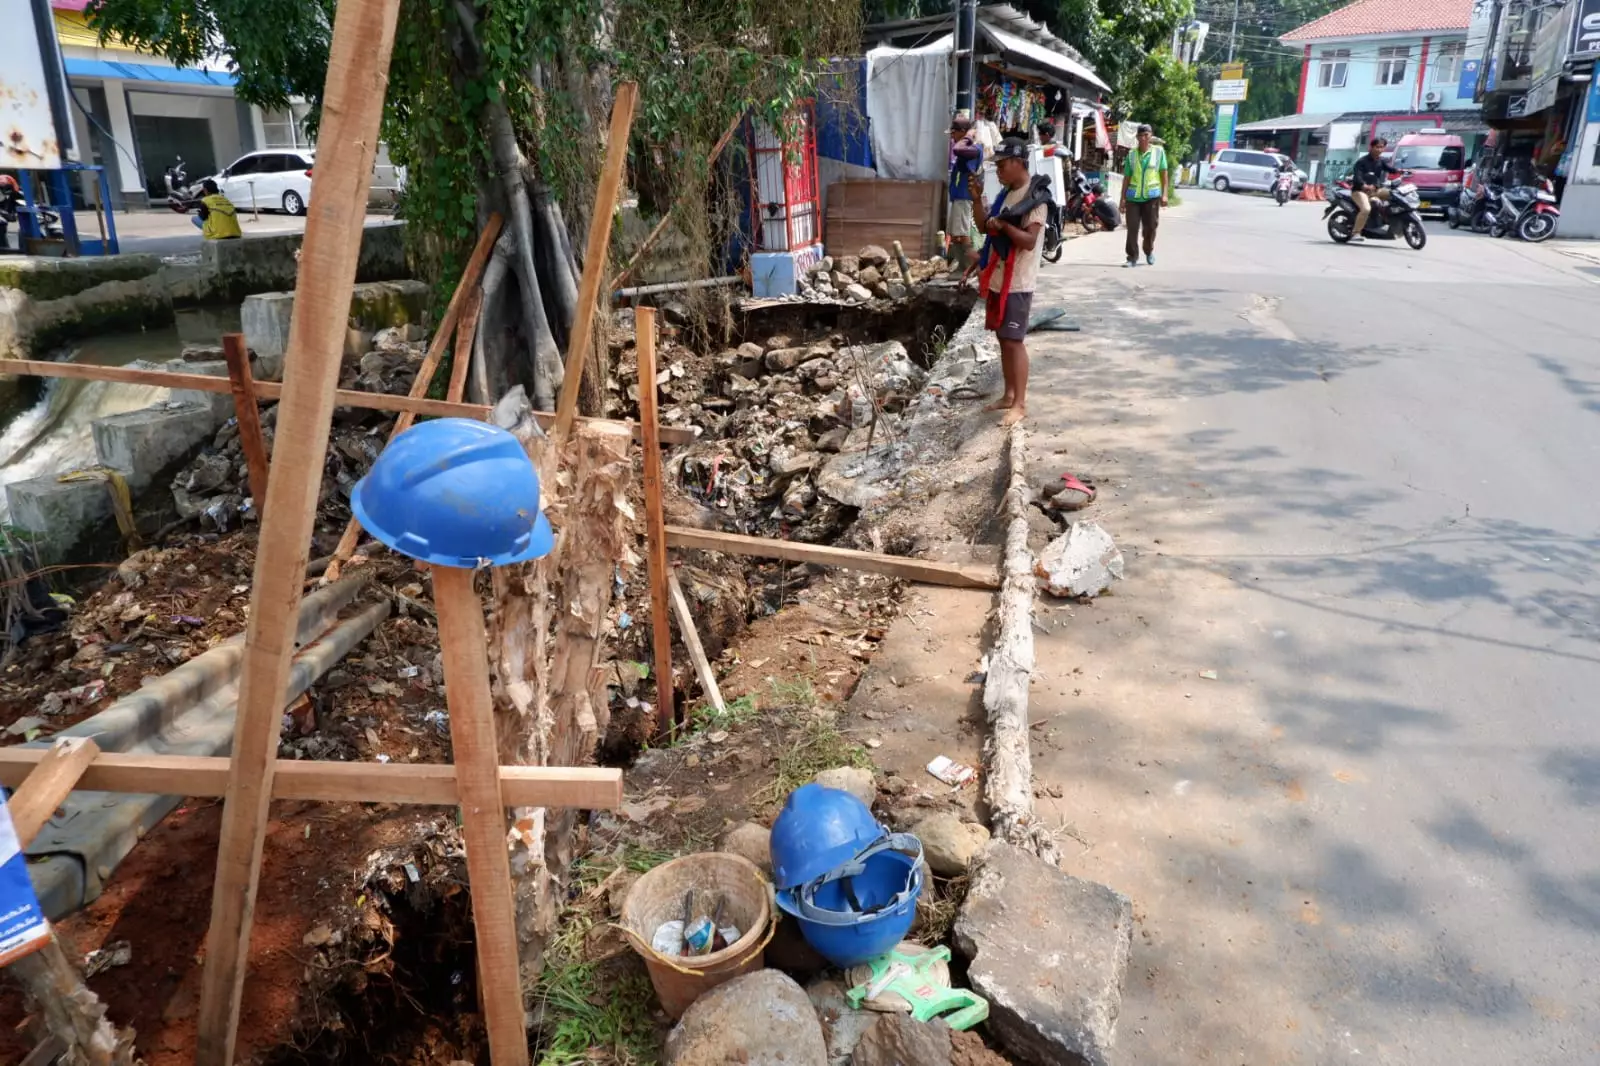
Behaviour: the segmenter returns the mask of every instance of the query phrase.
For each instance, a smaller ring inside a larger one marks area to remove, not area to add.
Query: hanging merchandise
[[[1033,130],[1048,118],[1049,110],[1046,91],[1038,87],[1002,78],[989,83],[980,93],[979,109],[982,116],[996,123],[1001,130]]]

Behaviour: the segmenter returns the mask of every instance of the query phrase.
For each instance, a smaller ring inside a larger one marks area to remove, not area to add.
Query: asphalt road
[[[1600,266],[1557,250],[1430,228],[1422,253],[1398,243],[1337,247],[1324,235],[1320,206],[1201,191],[1164,218],[1155,268],[1121,269],[1122,233],[1079,238],[1047,273],[1035,305],[1066,304],[1083,332],[1034,334],[1033,466],[1095,477],[1102,489],[1094,513],[1125,549],[1128,577],[1109,598],[1043,611],[1033,709],[1042,809],[1067,835],[1068,870],[1127,891],[1140,918],[1117,1042],[1127,1065],[1600,1063],[1600,274]]]

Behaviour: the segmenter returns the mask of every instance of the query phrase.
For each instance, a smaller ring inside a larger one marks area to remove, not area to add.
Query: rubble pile
[[[904,300],[932,279],[945,277],[950,265],[944,258],[936,257],[925,260],[912,260],[905,256],[896,242],[894,255],[877,245],[864,246],[857,255],[827,256],[811,268],[800,282],[799,295],[812,299],[864,303],[874,299]]]
[[[198,518],[201,529],[226,533],[256,519],[256,509],[249,497],[248,473],[239,438],[238,421],[229,418],[206,448],[177,474],[172,483],[174,502],[180,519]],[[346,516],[349,494],[381,451],[388,437],[383,429],[393,422],[392,413],[340,408],[334,412],[321,494],[324,506],[332,504]],[[370,349],[354,356],[346,354],[339,388],[403,395],[410,391],[426,350],[426,338],[416,325],[385,329],[372,336]],[[273,444],[277,404],[262,407],[261,422],[269,453]]]

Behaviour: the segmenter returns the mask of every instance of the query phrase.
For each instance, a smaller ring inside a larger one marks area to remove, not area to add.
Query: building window
[[[1454,41],[1442,45],[1437,54],[1433,76],[1434,83],[1440,85],[1454,85],[1458,83],[1465,49],[1465,41]]]
[[[1325,49],[1320,52],[1318,84],[1322,88],[1343,88],[1346,84],[1349,60],[1351,55],[1350,49]]]
[[[303,103],[291,103],[289,110],[262,110],[264,141],[262,149],[304,149],[314,147],[314,142],[306,135],[305,120],[310,111],[310,105]]]
[[[1399,85],[1404,83],[1410,50],[1409,46],[1398,46],[1378,48],[1377,85]]]

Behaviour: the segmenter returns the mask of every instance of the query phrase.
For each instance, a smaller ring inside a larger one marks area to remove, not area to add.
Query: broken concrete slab
[[[845,983],[837,979],[819,979],[811,982],[805,990],[821,1022],[828,1054],[829,1066],[848,1066],[862,1037],[880,1015],[874,1012],[851,1007],[846,995],[847,989]]]
[[[737,978],[708,992],[697,999],[666,1038],[665,1066],[723,1066],[736,1062],[748,1066],[829,1066],[821,1024],[805,992],[793,979],[776,970],[768,969]]]
[[[955,946],[970,962],[968,977],[973,990],[990,1001],[989,1029],[1012,1054],[1039,1066],[1108,1066],[1132,944],[1132,903],[1127,897],[1103,885],[1074,878],[1018,847],[996,840],[986,848],[954,927]]]
[[[1123,579],[1125,562],[1112,537],[1094,522],[1074,522],[1067,532],[1046,546],[1037,559],[1034,569],[1042,589],[1057,597],[1094,597],[1105,591],[1113,581]]]

